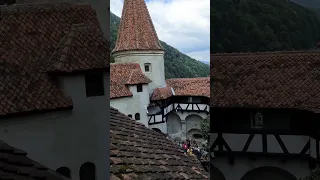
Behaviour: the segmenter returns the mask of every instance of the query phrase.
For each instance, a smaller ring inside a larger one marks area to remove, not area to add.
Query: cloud
[[[189,56],[200,61],[208,61],[209,63],[210,59],[210,50],[206,50],[202,51],[196,51],[188,53],[186,54]]]
[[[210,37],[210,0],[147,0],[147,5],[159,38],[159,39],[176,48],[183,53],[192,55],[196,53],[196,56],[190,56],[198,60],[204,60],[209,61]],[[111,11],[115,14],[120,17],[122,9],[123,4],[123,0],[111,0]]]

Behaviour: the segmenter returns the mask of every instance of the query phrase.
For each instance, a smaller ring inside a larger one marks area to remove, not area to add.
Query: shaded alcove
[[[167,128],[168,134],[173,134],[180,133],[181,131],[181,120],[179,116],[174,112],[170,112],[172,113],[169,113],[167,120]]]
[[[211,164],[209,165],[210,167],[210,179],[217,180],[226,180],[225,177],[221,171],[217,168]]]
[[[79,171],[80,176],[80,180],[95,180],[96,178],[96,168],[94,164],[90,162],[87,162],[83,164],[80,168],[80,173]]]
[[[269,179],[276,180],[296,180],[297,178],[293,175],[287,171],[280,168],[268,166],[266,166],[262,167],[256,168],[247,172],[241,179],[242,180],[258,180],[256,179],[263,180],[271,180]]]
[[[68,178],[71,178],[71,172],[69,168],[67,167],[61,167],[57,169],[56,172]]]

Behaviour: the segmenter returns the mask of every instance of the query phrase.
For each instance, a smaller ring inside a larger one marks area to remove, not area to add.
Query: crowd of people
[[[201,161],[206,161],[206,155],[208,154],[204,149],[199,146],[195,140],[193,140],[187,139],[187,140],[181,143],[180,141],[179,143],[180,147],[181,147],[185,154],[193,155],[197,156],[197,158]]]

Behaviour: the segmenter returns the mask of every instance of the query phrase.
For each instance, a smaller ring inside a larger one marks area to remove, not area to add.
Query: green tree
[[[232,52],[257,52],[291,50],[301,50],[314,49],[316,42],[320,41],[320,10],[314,10],[303,7],[290,1],[282,0],[242,0],[238,1],[222,0],[216,0],[211,2],[211,53]]]
[[[165,71],[165,75],[166,79],[173,78],[183,78],[204,77],[208,77],[210,73],[210,68],[208,64],[205,64],[190,57],[180,52],[176,49],[162,41],[160,41],[161,44],[165,50],[164,59]],[[111,50],[115,47],[115,43],[117,38],[118,29],[120,22],[120,18],[115,15],[112,13],[110,13],[110,30],[111,46]],[[113,64],[114,60],[113,57],[111,57],[111,61]]]
[[[210,135],[210,114],[206,119],[202,120],[200,125],[201,127],[201,132],[202,136],[206,142],[207,142],[205,147],[206,151],[209,151]]]

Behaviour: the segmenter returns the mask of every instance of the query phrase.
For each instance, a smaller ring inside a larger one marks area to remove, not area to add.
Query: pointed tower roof
[[[144,0],[124,0],[124,4],[122,14],[120,25],[118,31],[118,35],[115,48],[114,47],[113,53],[121,51],[140,50],[164,50],[160,43],[153,24],[145,2]]]

